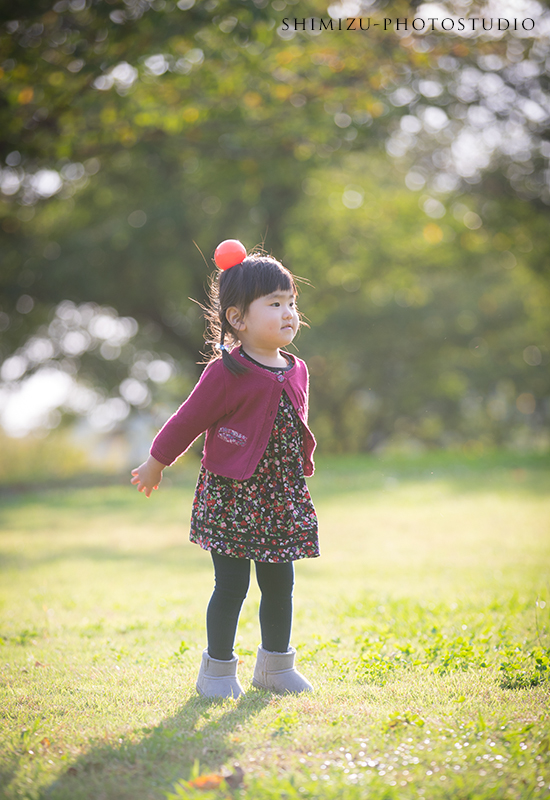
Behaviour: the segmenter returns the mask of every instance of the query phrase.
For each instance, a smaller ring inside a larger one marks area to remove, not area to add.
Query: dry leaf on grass
[[[215,773],[211,773],[200,776],[188,782],[188,786],[205,791],[219,788],[224,782],[232,789],[236,789],[242,785],[244,776],[244,772],[241,767],[237,766],[233,772],[226,775],[222,775]]]
[[[224,780],[223,776],[213,773],[211,774],[203,775],[193,780],[189,781],[189,786],[203,790],[215,789],[219,787]]]

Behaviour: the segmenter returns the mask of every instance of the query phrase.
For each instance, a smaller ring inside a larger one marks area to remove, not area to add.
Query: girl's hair
[[[252,302],[260,297],[279,291],[298,293],[294,277],[276,258],[258,253],[250,254],[240,263],[224,271],[217,270],[210,280],[208,295],[208,305],[203,308],[207,322],[206,341],[213,349],[207,363],[215,360],[221,356],[227,369],[234,374],[241,374],[249,370],[244,364],[235,360],[226,348],[237,345],[240,341],[237,333],[229,324],[226,317],[227,310],[233,306],[244,316]]]

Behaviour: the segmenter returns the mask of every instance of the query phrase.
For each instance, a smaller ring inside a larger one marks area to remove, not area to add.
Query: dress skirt
[[[302,437],[300,420],[287,394],[283,391],[268,445],[253,475],[248,479],[240,481],[214,474],[201,466],[192,507],[190,540],[203,548],[229,557],[244,558],[262,562],[287,562],[319,556],[318,527],[317,515],[303,473]]]

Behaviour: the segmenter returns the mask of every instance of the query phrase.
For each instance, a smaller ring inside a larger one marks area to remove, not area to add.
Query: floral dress
[[[230,557],[251,559],[262,562],[288,562],[319,555],[317,516],[308,490],[303,472],[301,422],[287,394],[283,391],[268,445],[253,475],[248,479],[240,481],[214,474],[201,466],[192,507],[190,540],[204,548]]]

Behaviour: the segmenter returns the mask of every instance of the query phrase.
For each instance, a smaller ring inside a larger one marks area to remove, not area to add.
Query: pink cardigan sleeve
[[[150,454],[161,463],[169,466],[175,462],[180,455],[187,451],[194,441],[205,431],[219,419],[227,414],[225,369],[220,360],[207,366],[198,382],[188,398],[164,425],[155,438],[151,447]]]

